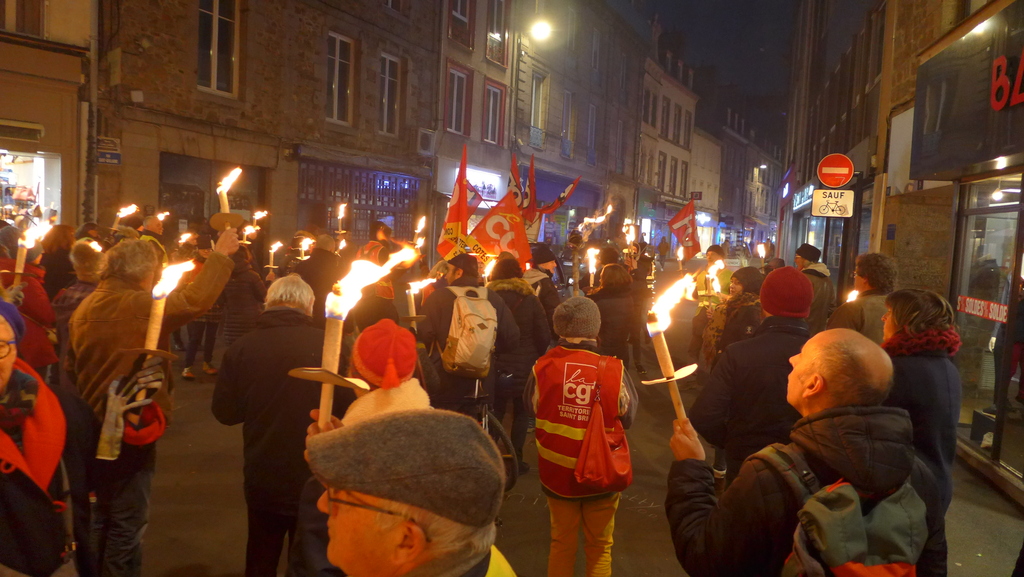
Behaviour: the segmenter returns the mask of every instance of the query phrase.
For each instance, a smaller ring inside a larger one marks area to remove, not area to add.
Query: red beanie
[[[795,318],[805,318],[809,316],[811,303],[813,298],[813,288],[807,276],[793,267],[789,266],[774,270],[767,276],[762,284],[760,292],[760,299],[763,310],[769,314],[775,316]]]
[[[411,378],[415,370],[417,359],[416,342],[412,333],[398,325],[392,319],[384,319],[365,329],[356,340],[352,356],[352,365],[360,377],[368,382],[385,389],[398,387],[401,383]]]

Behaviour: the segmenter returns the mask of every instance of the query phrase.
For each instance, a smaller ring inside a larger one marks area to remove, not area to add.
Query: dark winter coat
[[[665,506],[678,561],[691,577],[735,575],[777,577],[793,546],[793,536],[801,504],[778,472],[760,460],[745,460],[737,477],[719,500],[715,498],[714,478],[710,464],[694,459],[674,462],[670,468]],[[916,566],[918,577],[946,575],[946,544],[942,509],[934,478],[927,466],[915,458],[911,420],[904,410],[881,407],[842,407],[827,410],[805,417],[796,423],[791,434],[792,443],[804,452],[809,465],[823,487],[844,478],[859,490],[872,494],[885,494],[898,488],[908,479],[927,507],[928,539]]]
[[[729,345],[719,358],[708,382],[689,412],[693,427],[712,445],[725,448],[731,479],[739,472],[738,465],[749,455],[773,443],[788,441],[791,428],[800,416],[787,401],[787,382],[791,367],[789,358],[799,353],[809,336],[806,323],[801,319],[772,316],[764,319],[751,338]]]
[[[494,281],[486,285],[488,289],[497,293],[505,302],[511,311],[519,330],[518,345],[511,350],[496,355],[495,370],[515,375],[517,381],[524,384],[536,360],[546,352],[551,342],[545,311],[540,301],[535,295],[531,286],[524,279],[512,278]]]
[[[431,394],[431,405],[435,407],[457,409],[473,404],[466,401],[466,397],[474,393],[476,380],[447,373],[443,368],[441,361],[441,353],[444,349],[452,320],[456,294],[447,288],[433,292],[423,304],[421,314],[428,318],[418,324],[418,340],[424,344],[440,377],[442,393],[437,395]],[[487,291],[487,298],[497,312],[497,325],[495,345],[495,355],[513,351],[517,348],[520,338],[520,331],[511,312],[500,295],[493,291]],[[492,367],[487,377],[483,381],[484,392],[493,397],[495,374],[492,360]],[[477,286],[478,280],[474,277],[461,277],[452,282],[450,286],[458,287]]]
[[[606,288],[601,288],[588,296],[598,305],[601,315],[601,323],[598,341],[600,354],[616,357],[628,364],[629,359],[628,342],[629,337],[636,329],[636,322],[631,285],[621,285],[616,287]]]
[[[66,249],[60,249],[53,252],[48,252],[43,254],[40,261],[40,266],[47,272],[44,281],[44,288],[51,302],[60,290],[68,286],[76,280],[76,275],[72,264],[69,257],[70,251]]]
[[[224,330],[225,343],[228,347],[236,340],[255,328],[257,318],[262,310],[267,291],[266,285],[249,263],[238,258],[234,258],[235,265],[230,279],[223,289],[224,315]]]
[[[557,289],[549,274],[545,271],[540,269],[533,269],[525,271],[523,279],[529,283],[540,300],[544,308],[551,333],[553,339],[558,340],[558,335],[554,332],[553,321],[554,310],[562,302]]]
[[[334,285],[346,274],[351,267],[351,262],[346,266],[342,258],[332,252],[314,247],[309,258],[296,264],[294,270],[313,290],[315,296],[312,317],[315,326],[323,328],[326,322],[325,313],[325,302]]]
[[[78,569],[80,577],[91,577],[96,574],[90,542],[90,512],[89,493],[92,488],[91,473],[98,437],[98,425],[89,406],[77,395],[59,388],[49,388],[23,360],[18,359],[15,368],[38,381],[40,389],[31,420],[37,422],[40,432],[57,431],[56,422],[61,418],[64,422],[62,449],[55,445],[39,443],[35,447],[36,463],[45,462],[51,465],[32,468],[32,474],[44,475],[51,473],[45,492],[27,472],[23,454],[7,434],[0,429],[0,470],[11,468],[10,472],[0,474],[0,564],[33,577],[47,577],[59,568],[66,542],[64,516],[54,510],[54,501],[63,500],[63,479],[59,463],[62,458],[68,474],[68,484],[71,492],[74,534],[77,545]]]
[[[914,446],[920,459],[930,468],[936,479],[943,505],[943,512],[947,509],[952,497],[952,469],[957,442],[956,432],[961,408],[961,377],[945,350],[923,352],[910,356],[892,356],[893,370],[893,385],[884,405],[908,410],[913,426]]]
[[[304,457],[306,429],[310,423],[309,411],[319,406],[320,383],[288,377],[288,370],[303,367],[320,367],[324,336],[324,330],[313,327],[310,317],[301,311],[287,307],[273,307],[260,315],[256,329],[236,340],[225,352],[212,398],[212,412],[218,421],[226,425],[243,424],[245,495],[249,508],[296,516],[302,487],[311,474]],[[349,389],[336,387],[333,414],[340,418],[355,398]]]

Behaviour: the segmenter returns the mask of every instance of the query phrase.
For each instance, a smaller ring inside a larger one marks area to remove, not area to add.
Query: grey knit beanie
[[[443,410],[422,409],[389,413],[311,437],[307,443],[310,469],[324,484],[333,489],[353,491],[421,508],[458,523],[474,527],[482,527],[495,522],[502,500],[504,487],[504,468],[497,448],[478,423],[465,415]]]
[[[576,296],[568,299],[556,308],[553,315],[553,323],[555,331],[561,338],[578,338],[597,339],[600,330],[601,320],[600,310],[594,301],[586,297]]]

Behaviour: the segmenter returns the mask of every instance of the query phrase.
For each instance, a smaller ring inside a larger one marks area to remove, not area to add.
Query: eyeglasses
[[[363,509],[375,512],[407,519],[418,526],[422,530],[427,543],[432,542],[425,529],[414,518],[392,511],[364,503],[335,498],[331,496],[329,489],[327,492],[327,498],[329,502]]]
[[[0,341],[0,359],[4,359],[10,354],[14,347],[17,341],[12,340],[10,341]]]

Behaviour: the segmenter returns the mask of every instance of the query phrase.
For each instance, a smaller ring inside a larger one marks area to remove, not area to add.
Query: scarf
[[[8,381],[6,389],[0,397],[0,428],[9,435],[21,449],[22,426],[26,419],[32,415],[37,397],[39,385],[32,377],[14,368]]]
[[[702,357],[706,364],[705,366],[710,369],[717,355],[722,335],[727,324],[733,319],[740,308],[748,306],[760,306],[759,295],[747,292],[742,292],[729,298],[723,306],[719,306],[714,309],[710,320],[704,331],[701,352]]]
[[[961,345],[961,339],[954,329],[950,328],[945,330],[933,329],[913,335],[901,330],[881,344],[882,348],[892,357],[905,356],[911,356],[919,353],[944,350],[951,356],[955,355]]]

